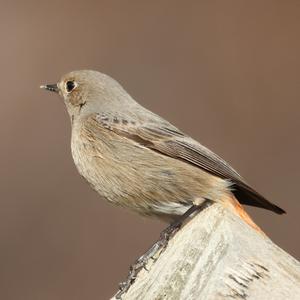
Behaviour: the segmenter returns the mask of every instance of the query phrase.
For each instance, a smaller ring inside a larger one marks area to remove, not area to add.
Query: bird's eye
[[[66,84],[66,90],[68,93],[72,92],[77,85],[74,81],[67,81]]]

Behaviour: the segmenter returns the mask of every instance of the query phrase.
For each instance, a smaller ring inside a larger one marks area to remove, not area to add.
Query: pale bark
[[[149,263],[147,270],[142,270],[128,292],[122,296],[122,300],[135,299],[148,300],[169,299],[196,300],[240,299],[266,299],[271,300],[300,299],[300,263],[295,259],[277,246],[267,237],[257,232],[229,210],[216,204],[206,209],[186,224],[171,240],[167,248],[159,257],[155,263]],[[300,233],[294,232],[295,238]]]

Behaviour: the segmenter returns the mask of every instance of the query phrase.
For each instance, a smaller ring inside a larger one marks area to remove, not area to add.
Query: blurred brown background
[[[126,277],[129,265],[153,243],[165,225],[110,206],[98,197],[77,173],[70,154],[70,123],[63,104],[57,96],[39,90],[39,84],[56,82],[62,74],[75,69],[95,69],[109,74],[116,79],[142,104],[163,116],[226,159],[262,194],[287,210],[288,215],[280,216],[258,209],[249,209],[252,216],[276,243],[295,257],[300,257],[299,231],[300,198],[298,193],[300,169],[299,113],[300,105],[300,1],[291,1],[66,1],[2,1],[0,16],[1,52],[1,116],[0,121],[1,151],[0,250],[0,298],[7,300],[80,300],[107,299],[117,290],[118,282]]]

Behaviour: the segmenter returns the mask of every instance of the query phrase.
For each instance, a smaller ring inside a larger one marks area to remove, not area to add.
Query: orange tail
[[[235,213],[250,226],[254,229],[261,234],[265,235],[265,234],[259,226],[255,224],[255,223],[247,213],[237,199],[233,196],[230,197],[230,202],[233,208]]]

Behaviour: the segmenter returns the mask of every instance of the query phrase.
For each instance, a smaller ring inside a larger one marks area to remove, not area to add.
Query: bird
[[[145,108],[133,99],[118,82],[106,74],[90,70],[79,70],[70,72],[62,76],[58,83],[42,85],[41,88],[57,93],[62,97],[70,117],[72,129],[71,140],[71,150],[74,162],[79,172],[99,194],[110,203],[130,209],[144,216],[156,217],[168,221],[174,220],[188,210],[191,206],[200,204],[207,200],[213,202],[243,204],[266,209],[279,214],[286,213],[283,209],[272,203],[257,192],[223,159],[158,115]]]
[[[71,150],[74,162],[80,174],[100,196],[112,204],[126,208],[145,216],[158,218],[180,227],[182,218],[193,216],[196,209],[208,204],[219,203],[233,210],[248,224],[258,231],[260,230],[243,208],[242,204],[263,208],[279,214],[286,213],[283,209],[269,201],[254,189],[223,159],[160,116],[145,108],[133,99],[117,81],[105,74],[91,70],[80,70],[67,73],[55,84],[47,84],[39,87],[59,94],[65,103],[71,122]],[[126,290],[135,277],[134,273],[122,290]]]

